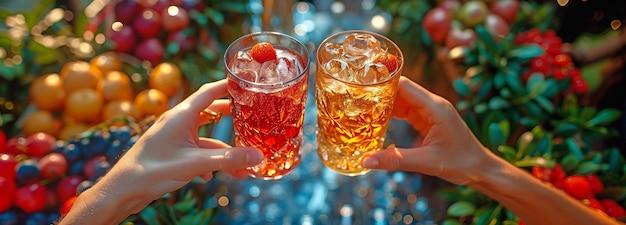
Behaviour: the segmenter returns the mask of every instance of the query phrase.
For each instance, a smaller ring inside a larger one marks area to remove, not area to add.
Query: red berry
[[[55,152],[46,155],[39,160],[38,164],[41,170],[42,176],[45,178],[56,178],[62,176],[66,173],[68,168],[68,164],[63,154]]]
[[[378,62],[382,63],[386,67],[389,72],[390,73],[394,72],[397,69],[398,65],[398,60],[396,56],[390,53],[387,54],[383,55],[382,55],[377,58],[376,62]]]
[[[586,82],[583,77],[579,75],[580,76],[573,76],[571,77],[572,81],[571,83],[571,87],[574,92],[578,94],[584,94],[587,92],[588,88],[588,86]]]
[[[4,131],[0,130],[0,153],[4,152],[4,151],[6,147],[6,143],[7,139],[6,138],[6,133],[5,135]]]
[[[16,192],[15,205],[22,210],[27,213],[32,213],[41,211],[45,209],[47,197],[47,191],[46,187],[38,183],[33,183],[28,185],[18,188]]]
[[[556,54],[558,55],[554,56],[553,63],[555,66],[562,67],[571,66],[572,64],[571,57],[568,55],[564,53],[560,53],[562,54]]]
[[[30,156],[35,158],[39,158],[53,151],[56,142],[56,138],[49,134],[42,132],[38,132],[28,136],[26,146],[26,153]]]
[[[552,76],[553,74],[554,79],[559,80],[561,80],[565,78],[566,74],[563,70],[564,69],[558,68],[553,68],[551,71]]]
[[[15,193],[17,188],[15,183],[14,180],[3,177],[0,176],[0,213],[1,213],[7,210],[12,207],[14,203]]]
[[[70,210],[74,203],[78,197],[79,196],[74,196],[70,198],[63,202],[62,206],[61,204],[60,213],[61,217],[65,216]]]
[[[63,202],[73,196],[76,196],[76,188],[81,181],[86,180],[82,177],[77,175],[72,175],[67,177],[66,177],[59,181],[56,186],[56,191],[59,198],[59,201]]]
[[[547,56],[541,55],[543,56],[539,56],[531,60],[531,64],[530,66],[532,70],[545,74],[549,71],[550,67],[549,60]]]
[[[617,219],[622,219],[622,218],[626,217],[626,211],[623,206],[619,205],[615,200],[609,199],[603,199],[605,200],[600,200],[600,201],[604,208],[606,213],[610,216]]]
[[[592,191],[595,194],[602,192],[604,188],[604,186],[602,182],[597,175],[593,174],[589,174],[584,177],[590,182],[590,183]]]
[[[449,10],[439,7],[435,7],[426,13],[423,18],[422,26],[425,31],[434,42],[438,43],[442,43],[444,42],[449,31],[451,27],[452,14]]]
[[[255,60],[261,63],[272,60],[274,60],[277,58],[275,50],[271,44],[266,42],[261,42],[263,43],[258,43],[254,45],[250,52],[251,57]]]
[[[563,184],[562,188],[566,193],[575,198],[581,200],[587,198],[593,197],[593,193],[592,191],[590,182],[582,175],[572,175],[567,177],[563,180]]]
[[[581,200],[583,204],[587,205],[588,207],[602,211],[602,212],[606,213],[605,208],[600,201],[593,197],[589,198]]]
[[[14,155],[24,154],[26,151],[26,147],[27,139],[23,137],[15,137],[8,139],[5,148],[6,146],[4,153],[8,153]]]
[[[525,222],[524,223],[521,219],[518,223],[518,225],[526,225]]]
[[[16,178],[16,172],[15,168],[18,163],[18,162],[13,155],[7,154],[0,154],[0,177],[4,177],[8,179],[13,180]]]
[[[555,166],[551,169],[538,166],[533,166],[532,168],[532,172],[533,176],[540,179],[541,180],[546,181],[553,184],[557,186],[559,186],[561,181],[566,177],[566,173],[560,165],[561,164],[555,164]]]
[[[135,17],[133,21],[133,27],[138,35],[144,38],[149,38],[154,37],[160,32],[161,28],[160,14],[152,9],[146,8]]]

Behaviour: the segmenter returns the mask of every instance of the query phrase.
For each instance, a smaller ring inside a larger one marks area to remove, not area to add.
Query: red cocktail
[[[224,60],[228,82],[229,97],[231,101],[231,111],[234,121],[235,141],[237,146],[245,146],[256,147],[264,152],[264,159],[262,163],[248,169],[252,177],[267,179],[278,179],[290,172],[299,164],[302,140],[301,135],[307,91],[308,68],[309,60],[308,51],[305,46],[292,37],[277,32],[261,32],[247,35],[236,40],[227,48]]]

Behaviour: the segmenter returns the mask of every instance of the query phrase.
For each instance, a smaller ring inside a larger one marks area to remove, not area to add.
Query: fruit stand
[[[33,8],[0,3],[0,211],[0,225],[27,224],[50,224],[67,212],[79,194],[89,188],[103,176],[159,116],[205,83],[225,78],[222,58],[228,44],[242,35],[258,30],[276,30],[292,35],[308,47],[312,58],[318,44],[327,36],[340,30],[361,29],[381,33],[396,42],[405,53],[404,75],[453,102],[469,127],[482,143],[500,157],[563,191],[580,202],[618,220],[626,220],[626,181],[624,153],[626,133],[624,94],[612,87],[623,83],[624,62],[623,51],[592,61],[584,59],[580,53],[607,43],[624,32],[621,24],[625,18],[612,18],[601,34],[581,34],[575,39],[563,36],[569,28],[560,20],[572,4],[565,1],[488,0],[431,0],[427,1],[363,0],[356,5],[337,1],[170,0],[66,1],[43,0]],[[524,224],[503,205],[468,187],[451,185],[438,179],[413,173],[378,171],[355,177],[342,176],[324,167],[317,156],[315,89],[309,88],[304,119],[301,162],[299,166],[281,180],[237,179],[219,172],[207,183],[197,180],[153,202],[140,212],[127,218],[124,224]],[[419,135],[405,121],[391,120],[386,143],[405,147],[416,146]],[[199,134],[234,145],[232,117],[226,116],[217,123],[200,127]],[[316,69],[312,62],[309,86],[313,88]]]

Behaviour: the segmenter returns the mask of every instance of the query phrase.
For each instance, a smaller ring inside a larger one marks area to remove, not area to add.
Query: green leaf
[[[492,91],[493,81],[490,79],[485,79],[479,88],[477,95],[478,99],[478,100],[482,100],[486,99],[491,92]]]
[[[583,160],[583,154],[581,149],[576,142],[576,140],[571,137],[566,139],[566,143],[570,153],[572,153],[576,160],[581,161]]]
[[[491,110],[501,110],[510,107],[510,103],[501,97],[497,96],[494,97],[489,100],[489,101],[488,105]]]
[[[578,125],[571,123],[561,123],[556,127],[554,131],[553,131],[555,135],[563,137],[570,137],[575,134],[582,130],[581,129]]]
[[[543,115],[543,111],[541,109],[536,103],[532,101],[528,101],[523,105],[526,110],[527,114],[530,116],[536,117],[540,117]]]
[[[525,45],[521,45],[517,47],[512,49],[506,54],[508,57],[521,62],[525,62],[531,59],[541,55],[545,53],[544,52],[543,50],[539,45],[535,44],[529,44]]]
[[[486,103],[479,103],[474,106],[474,110],[477,114],[481,114],[486,112],[488,109],[488,107]]]
[[[139,214],[142,220],[148,225],[158,225],[160,224],[158,219],[157,212],[153,206],[149,205],[143,209]]]
[[[530,96],[534,97],[542,93],[546,88],[545,82],[543,75],[540,73],[534,73],[529,77],[527,85],[527,92],[528,92]]]
[[[531,127],[538,126],[540,123],[537,119],[533,118],[526,117],[522,117],[520,121],[521,124],[527,127]]]
[[[450,216],[455,216],[455,217],[471,215],[475,212],[476,208],[475,208],[474,204],[471,203],[466,201],[459,201],[454,203],[448,208],[447,213]]]
[[[500,89],[503,88],[506,82],[506,76],[508,76],[508,74],[504,72],[502,71],[504,70],[498,70],[495,74],[493,78],[494,82],[494,86],[496,89]]]
[[[585,174],[595,173],[600,170],[601,166],[600,164],[594,162],[588,161],[583,161],[585,162],[581,162],[577,168],[576,167],[575,174],[576,174],[587,175]]]
[[[551,101],[550,101],[545,97],[541,95],[537,96],[536,96],[534,100],[538,103],[538,105],[542,108],[547,112],[551,114],[554,112],[554,106]]]
[[[461,100],[456,104],[456,109],[459,111],[463,111],[471,107],[471,106],[470,102]]]
[[[224,24],[225,20],[224,16],[221,12],[208,7],[206,7],[204,12],[204,16],[205,15],[210,19],[218,26],[220,26]]]
[[[621,154],[619,149],[615,148],[611,148],[609,151],[609,153],[610,151],[608,160],[609,162],[609,167],[607,172],[612,173],[617,173],[623,165],[623,158]]]
[[[505,78],[506,83],[507,85],[512,91],[516,96],[520,96],[524,94],[524,89],[522,85],[520,77],[512,74],[508,74]]]
[[[197,201],[197,199],[193,198],[191,199],[185,199],[184,201],[180,201],[176,203],[172,206],[175,211],[181,213],[187,213],[194,209],[196,205]]]
[[[493,149],[494,149],[501,145],[505,144],[506,139],[504,133],[501,129],[499,125],[496,123],[491,123],[488,128],[489,130],[489,137],[490,143]]]
[[[445,220],[444,220],[442,224],[443,225],[463,225],[458,219],[454,219],[450,218]]]
[[[506,161],[511,162],[515,161],[516,159],[516,150],[512,147],[505,145],[499,145],[497,149],[501,154],[502,152],[502,156]]]
[[[519,159],[524,157],[527,153],[528,147],[533,140],[534,138],[534,134],[533,136],[532,132],[525,132],[518,138],[517,143],[517,148],[518,150],[516,158],[518,158]]]
[[[560,163],[562,167],[565,171],[569,171],[573,169],[578,166],[580,162],[574,154],[568,153],[570,154],[565,155],[561,161]]]
[[[474,28],[474,29],[478,38],[485,46],[487,50],[491,50],[492,51],[496,49],[496,46],[495,41],[490,33],[484,26],[480,25],[479,25]],[[496,66],[498,65],[493,65]]]
[[[538,166],[548,168],[553,168],[554,166],[554,161],[547,159],[543,157],[533,157],[529,158],[525,158],[521,160],[514,162],[514,165],[518,167],[527,167]]]
[[[596,114],[592,119],[587,122],[587,126],[591,127],[592,126],[602,126],[607,125],[619,118],[621,113],[616,109],[604,109]]]
[[[499,203],[498,205],[494,207],[488,206],[487,207],[477,220],[476,224],[498,224],[501,214],[503,206]]]
[[[462,79],[457,79],[453,81],[453,86],[456,92],[461,95],[464,96],[470,96],[471,94],[471,92],[469,88]]]

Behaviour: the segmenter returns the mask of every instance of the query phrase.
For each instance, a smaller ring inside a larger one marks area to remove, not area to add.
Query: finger
[[[255,148],[247,147],[235,147],[233,148],[226,148],[204,149],[197,149],[191,153],[194,160],[194,167],[203,168],[207,172],[212,171],[235,170],[244,169],[259,164],[263,158],[262,152]]]
[[[206,182],[210,181],[213,177],[213,173],[211,172],[207,172],[209,173],[206,173],[200,176],[200,178],[204,180]]]
[[[424,113],[429,114],[436,114],[441,112],[437,112],[442,101],[446,101],[445,100],[429,91],[424,88],[416,83],[405,77],[401,77],[399,83],[400,87],[398,93],[398,97],[408,104],[418,108]]]
[[[195,116],[210,105],[216,99],[227,95],[227,80],[222,80],[204,84],[198,90],[193,93],[182,102],[180,103],[180,107],[185,107],[189,109],[184,111],[191,113],[196,114]],[[190,115],[184,115],[187,116],[192,116]]]
[[[219,140],[210,138],[200,137],[198,143],[198,147],[206,149],[223,148],[228,148],[233,147]]]
[[[394,147],[375,152],[371,152],[365,155],[362,162],[362,166],[366,168],[393,171],[398,170],[425,173],[423,174],[433,175],[437,174],[441,168],[440,160],[434,157],[433,152],[430,147],[427,146],[423,147],[419,147],[410,149],[396,148]]]
[[[212,111],[220,113],[223,115],[230,115],[230,100],[226,99],[220,99],[213,101],[213,103],[207,108]]]
[[[233,170],[229,171],[225,171],[233,177],[237,179],[245,179],[249,177],[250,173],[246,170]]]

